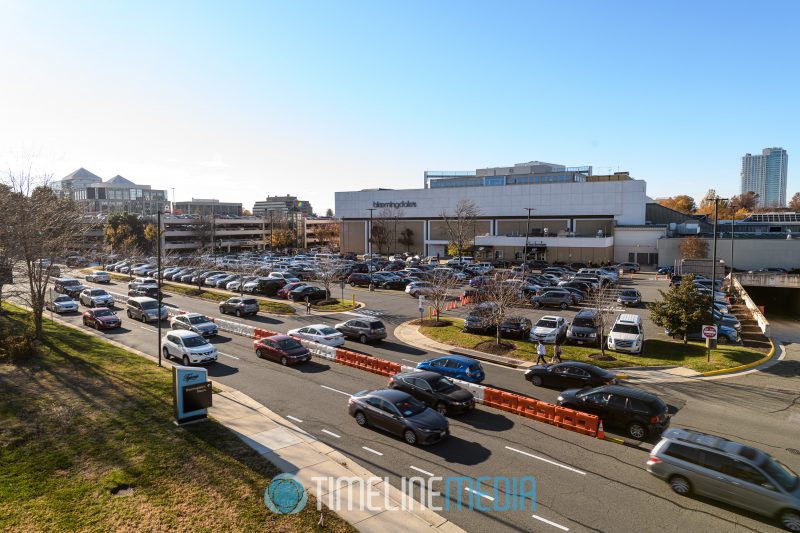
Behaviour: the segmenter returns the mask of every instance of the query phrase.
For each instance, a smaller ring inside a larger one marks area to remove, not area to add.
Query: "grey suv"
[[[145,322],[163,320],[168,317],[168,311],[166,306],[161,305],[159,313],[158,301],[152,298],[146,297],[135,297],[127,299],[126,308],[127,317]]]
[[[564,289],[557,289],[544,292],[532,297],[531,301],[534,306],[539,307],[547,306],[558,307],[562,309],[567,309],[572,303],[572,297],[570,292]]]
[[[567,331],[566,339],[568,343],[599,345],[601,341],[599,333],[599,318],[597,310],[593,309],[582,309],[575,316]]]
[[[249,315],[255,316],[259,310],[259,305],[257,300],[253,298],[243,297],[234,297],[219,303],[219,311],[223,314],[234,314],[238,317]]]
[[[358,339],[360,343],[365,343],[369,341],[378,341],[386,338],[387,334],[384,324],[380,320],[376,320],[367,318],[360,318],[358,319],[352,319],[336,325],[335,328],[346,337],[354,338]]]
[[[800,478],[786,467],[760,450],[719,437],[685,429],[673,428],[664,432],[661,440],[651,452],[647,465],[648,472],[668,482],[673,491],[684,496],[694,493],[777,519],[789,531],[800,531]]]

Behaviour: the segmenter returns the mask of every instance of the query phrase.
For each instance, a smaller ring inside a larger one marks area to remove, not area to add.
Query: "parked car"
[[[463,328],[464,332],[484,334],[495,332],[495,325],[492,320],[493,311],[496,307],[494,303],[488,302],[484,302],[474,306],[473,310],[465,317]]]
[[[309,302],[313,302],[325,300],[330,296],[327,290],[323,288],[309,285],[305,285],[296,288],[289,293],[289,300],[294,301],[303,301],[308,300]]]
[[[217,361],[218,355],[216,347],[201,335],[195,332],[187,330],[174,330],[169,332],[162,338],[162,353],[165,358],[173,358],[181,361],[184,366],[188,366],[191,364],[197,364],[213,362]]]
[[[641,354],[644,346],[644,332],[641,319],[638,315],[630,314],[621,314],[616,319],[607,337],[607,347],[611,350],[636,354]]]
[[[113,311],[105,307],[98,307],[85,310],[82,317],[83,324],[89,327],[93,327],[98,330],[103,329],[113,329],[121,326],[121,321]]]
[[[401,437],[409,444],[431,444],[446,438],[449,434],[449,424],[446,417],[434,410],[427,407],[421,402],[405,392],[398,390],[386,389],[382,390],[366,390],[355,393],[350,398],[348,404],[349,414],[354,417],[358,425],[363,426],[370,425]]]
[[[625,429],[630,437],[640,441],[647,439],[649,435],[659,433],[668,427],[670,421],[667,406],[658,396],[642,390],[618,385],[607,385],[602,387],[587,389],[571,389],[563,391],[557,399],[557,404],[572,409],[597,415],[606,426]]]
[[[599,346],[601,341],[600,337],[600,318],[597,309],[581,309],[575,316],[566,333],[566,342],[577,344],[589,344]]]
[[[291,282],[293,283],[288,283],[282,287],[277,291],[276,296],[283,299],[289,299],[289,293],[295,289],[305,286],[307,284],[304,282]]]
[[[572,305],[572,297],[570,292],[566,290],[552,290],[547,292],[541,293],[536,295],[531,298],[531,302],[535,307],[540,308],[545,306],[558,307],[562,309],[566,309]]]
[[[604,385],[612,385],[617,383],[616,374],[591,364],[575,361],[570,361],[551,365],[535,365],[525,372],[525,379],[535,386],[544,386],[562,389],[573,388],[596,387]]]
[[[366,273],[351,273],[347,279],[347,283],[352,287],[357,287],[355,286],[364,287],[368,287],[373,281],[371,275]]]
[[[144,286],[158,287],[158,282],[156,279],[148,277],[138,277],[128,282],[128,289],[133,289],[138,288]]]
[[[448,377],[474,383],[481,383],[485,378],[485,373],[480,362],[476,360],[463,355],[455,354],[446,356],[424,360],[417,364],[416,368],[422,370],[433,371]]]
[[[233,314],[238,317],[247,316],[256,316],[260,308],[258,302],[255,298],[243,297],[233,297],[219,303],[219,310],[221,314]]]
[[[59,295],[54,298],[48,299],[45,303],[45,309],[52,311],[58,314],[69,312],[78,312],[78,303],[67,295]]]
[[[733,328],[722,325],[717,325],[717,343],[721,345],[728,344],[741,344],[741,339],[738,332]],[[705,340],[700,329],[692,332],[687,333],[687,340],[694,341],[705,342]],[[683,336],[679,334],[672,334],[669,330],[665,330],[665,334],[672,337],[677,340],[682,340]]]
[[[163,298],[163,294],[157,286],[147,285],[143,285],[138,287],[131,289],[127,292],[129,297],[135,297],[144,296],[149,297],[154,299],[158,299],[159,295]]]
[[[639,291],[635,289],[624,289],[619,292],[617,299],[617,303],[626,306],[635,307],[641,305],[641,295]]]
[[[672,428],[663,432],[660,442],[652,450],[647,461],[647,471],[668,482],[673,491],[681,495],[696,494],[775,519],[787,530],[800,532],[800,480],[796,474],[766,453],[756,448],[720,437],[686,429]]]
[[[418,282],[413,282],[407,285],[405,289],[406,293],[415,298],[419,297],[421,295],[423,296],[431,294],[432,292],[436,290],[434,285],[432,283],[425,281],[420,281]]]
[[[218,334],[218,326],[203,314],[197,313],[184,313],[186,314],[175,315],[170,321],[171,329],[176,330],[182,329],[192,331],[207,337],[211,337]]]
[[[397,374],[389,378],[389,388],[406,392],[427,406],[434,409],[443,415],[465,412],[475,407],[475,399],[472,393],[460,387],[439,373],[425,371],[423,372],[409,372]]]
[[[500,326],[501,336],[518,338],[521,339],[527,339],[532,328],[532,321],[526,317],[520,316],[509,316],[504,319]]]
[[[405,288],[411,281],[406,278],[401,278],[395,277],[393,278],[387,279],[381,282],[379,285],[380,288],[392,290],[404,290]]]
[[[113,308],[115,303],[113,296],[103,289],[87,288],[80,293],[79,300],[85,306],[90,308],[101,307]]]
[[[96,271],[86,275],[86,282],[103,283],[110,283],[111,278],[109,272],[105,271]]]
[[[56,278],[54,281],[54,292],[61,294],[65,294],[74,299],[78,297],[83,290],[87,288],[86,286],[81,283],[77,278]]]
[[[126,305],[126,311],[128,318],[136,319],[145,322],[163,320],[168,318],[168,309],[162,304],[159,310],[158,300],[148,297],[134,297],[127,300]]]
[[[567,333],[568,325],[565,317],[553,315],[545,315],[539,319],[530,331],[530,340],[533,342],[541,341],[544,343],[553,343],[562,342]]]
[[[325,324],[316,324],[290,330],[286,333],[290,336],[308,340],[334,347],[342,346],[345,341],[344,335],[335,329]]]
[[[635,273],[641,270],[639,263],[631,262],[625,262],[614,266],[616,269],[631,273]]]
[[[712,316],[714,320],[715,324],[722,325],[732,328],[738,331],[742,330],[741,329],[741,323],[735,315],[723,313],[715,309],[712,312]]]
[[[236,280],[228,282],[225,287],[226,290],[231,291],[235,291],[244,292],[242,285],[246,283],[250,282],[257,278],[256,276],[245,276]]]
[[[365,317],[352,319],[336,325],[335,328],[346,337],[358,339],[360,343],[365,343],[369,341],[379,341],[387,337],[385,326],[382,321],[375,319]]]
[[[570,305],[575,305],[581,302],[583,298],[579,293],[574,292],[573,293],[574,289],[568,288],[561,286],[557,286],[553,287],[543,287],[536,291],[536,295],[546,295],[552,292],[563,294],[565,290],[569,297],[569,301]]]
[[[276,296],[278,291],[287,283],[283,278],[261,277],[245,284],[244,291],[271,297]]]
[[[279,362],[284,366],[297,364],[311,360],[311,355],[308,349],[295,339],[286,335],[275,335],[270,337],[259,339],[254,342],[255,355],[260,358],[264,358]]]

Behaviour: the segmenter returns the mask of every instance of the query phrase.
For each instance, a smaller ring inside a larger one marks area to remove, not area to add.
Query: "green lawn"
[[[84,333],[45,320],[45,340],[39,354],[17,365],[0,364],[0,531],[86,530],[93,531],[131,530],[265,531],[286,532],[318,530],[319,514],[311,496],[305,510],[295,515],[273,515],[263,504],[263,490],[278,470],[217,422],[209,421],[180,428],[172,424],[171,374],[143,358]],[[25,328],[26,314],[15,308],[0,319],[3,336]],[[331,513],[326,513],[324,531],[356,531]],[[132,493],[113,496],[110,491],[122,484],[132,486]]]
[[[312,309],[319,311],[336,312],[340,312],[353,310],[357,308],[357,304],[353,305],[353,300],[344,299],[344,300],[336,298],[334,303],[316,304],[312,304]]]
[[[563,360],[572,360],[583,361],[607,368],[679,365],[701,372],[729,368],[753,362],[763,358],[766,354],[739,346],[725,346],[712,350],[710,363],[706,361],[706,350],[703,344],[690,342],[686,345],[679,341],[656,339],[648,339],[645,343],[644,355],[633,355],[605,350],[607,354],[613,356],[616,360],[606,361],[591,359],[589,355],[599,353],[600,348],[568,345],[563,346]],[[433,340],[458,347],[474,349],[477,345],[488,340],[494,340],[493,336],[462,333],[463,319],[447,318],[451,325],[444,327],[436,327],[422,326],[419,331]],[[503,339],[514,343],[517,348],[507,356],[529,361],[536,361],[536,344],[526,340]],[[548,361],[552,354],[552,346],[548,346]]]

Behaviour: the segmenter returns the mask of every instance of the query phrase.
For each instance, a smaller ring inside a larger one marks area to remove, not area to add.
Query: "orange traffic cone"
[[[601,419],[600,421],[596,436],[599,439],[604,439],[606,438],[603,427],[603,423]]]

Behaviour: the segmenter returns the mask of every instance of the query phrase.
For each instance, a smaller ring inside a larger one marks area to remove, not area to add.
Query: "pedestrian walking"
[[[554,346],[554,354],[551,360],[552,363],[561,363],[562,361],[561,356],[563,352],[561,346],[557,341]]]
[[[306,296],[306,315],[311,315],[311,304],[310,300],[308,296]]]
[[[545,356],[546,356],[546,348],[540,339],[537,346],[537,353],[538,355],[536,363],[537,365],[541,363],[542,364],[546,365],[547,363]]]

